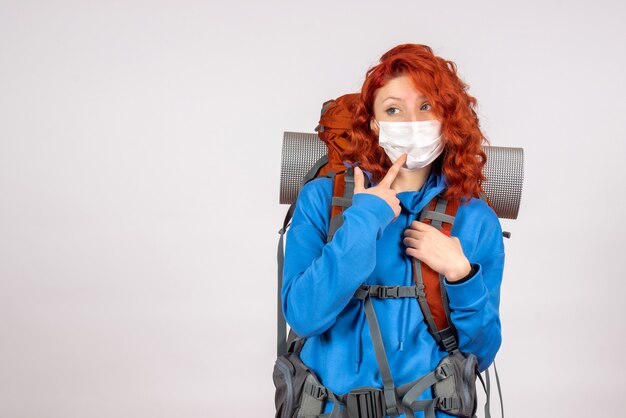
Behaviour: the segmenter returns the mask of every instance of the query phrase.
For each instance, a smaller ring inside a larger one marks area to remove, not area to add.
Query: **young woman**
[[[341,396],[358,387],[383,388],[383,383],[365,314],[363,300],[353,297],[360,285],[414,286],[411,257],[419,260],[443,276],[460,351],[477,356],[479,369],[484,370],[491,364],[501,343],[499,303],[504,257],[501,226],[493,210],[480,197],[483,167],[486,157],[480,146],[484,140],[475,111],[476,100],[467,93],[467,87],[458,77],[455,64],[436,56],[428,46],[408,44],[397,46],[383,55],[379,63],[368,71],[362,88],[349,149],[344,158],[354,166],[355,190],[352,204],[343,214],[344,222],[327,244],[333,181],[322,177],[309,183],[301,190],[287,239],[282,293],[283,309],[287,321],[296,334],[307,339],[299,356],[329,391]],[[433,339],[416,298],[372,299],[390,371],[397,387],[432,371],[448,353]],[[461,201],[449,236],[418,220],[423,209],[437,195]],[[328,398],[322,412],[332,411],[333,401]],[[372,180],[372,187],[365,188],[365,175]],[[420,399],[432,398],[432,393],[424,393]],[[437,416],[447,416],[438,410]]]

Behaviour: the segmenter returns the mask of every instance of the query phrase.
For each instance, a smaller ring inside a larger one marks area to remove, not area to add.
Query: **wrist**
[[[455,282],[463,279],[467,276],[472,272],[472,268],[468,260],[464,259],[462,263],[458,263],[460,264],[445,274],[446,279],[450,282]]]

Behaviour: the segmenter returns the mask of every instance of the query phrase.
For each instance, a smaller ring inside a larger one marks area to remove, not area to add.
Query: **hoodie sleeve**
[[[466,256],[476,269],[476,273],[468,280],[461,283],[445,283],[448,294],[451,311],[451,318],[458,332],[460,351],[469,352],[477,356],[479,363],[479,370],[483,371],[492,363],[501,344],[501,325],[499,315],[500,292],[504,263],[504,247],[501,227],[498,218],[492,210],[485,205],[483,209],[478,214],[483,222],[473,222],[480,227],[478,234],[473,234],[473,239],[464,239],[462,235],[458,237],[464,247],[473,247],[472,251],[466,251]]]
[[[384,230],[394,217],[393,211],[383,199],[369,194],[358,194],[354,196],[352,206],[343,212],[344,221],[331,242],[326,244],[332,196],[332,179],[316,179],[303,187],[298,198],[291,225],[287,237],[283,275],[282,300],[282,307],[286,320],[295,332],[303,338],[321,334],[334,324],[337,317],[353,297],[354,292],[374,271],[376,260],[376,241],[381,237]]]

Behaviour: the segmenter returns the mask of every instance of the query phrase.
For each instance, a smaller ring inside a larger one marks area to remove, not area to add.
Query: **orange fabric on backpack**
[[[437,331],[443,330],[449,326],[445,313],[438,273],[425,263],[420,262],[422,275],[424,282],[426,299],[434,321],[437,327]],[[456,215],[459,204],[458,200],[448,201],[445,213],[452,216]],[[442,230],[441,232],[449,236],[452,225],[448,223],[442,222]],[[427,206],[427,210],[434,211],[439,197],[435,197]],[[423,222],[430,225],[432,220],[424,218]]]
[[[350,135],[354,119],[355,106],[359,99],[359,93],[354,93],[341,96],[339,98],[325,102],[322,108],[324,109],[319,122],[318,136],[328,147],[328,154],[329,160],[328,169],[337,172],[342,171],[346,168],[343,164],[343,153],[350,142]]]

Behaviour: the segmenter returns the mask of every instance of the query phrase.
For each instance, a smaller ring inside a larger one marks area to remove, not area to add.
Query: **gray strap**
[[[452,409],[459,408],[460,402],[458,398],[452,397],[438,397],[433,399],[421,400],[416,400],[420,395],[428,390],[438,382],[454,374],[454,367],[449,364],[443,364],[438,366],[435,370],[423,376],[417,380],[404,385],[398,388],[398,392],[402,398],[402,405],[409,408],[413,412],[424,411],[425,417],[435,417],[435,408],[439,406],[443,409]]]
[[[431,225],[439,229],[442,227],[441,223],[446,223],[453,224],[456,217],[443,213],[436,212],[430,211],[425,211],[420,219],[431,219],[432,221]],[[439,205],[439,201],[438,203],[437,205]]]
[[[324,155],[320,157],[304,176],[301,183],[301,187],[313,179],[318,175],[320,169],[328,163],[328,155]],[[297,202],[297,197],[296,200]]]
[[[280,356],[286,354],[287,350],[287,344],[286,321],[282,310],[281,301],[282,299],[281,294],[283,279],[284,255],[284,236],[295,209],[295,202],[290,205],[284,220],[283,226],[279,231],[280,238],[279,239],[277,251],[277,265],[278,263],[277,280],[277,355]]]
[[[343,223],[343,211],[351,206],[354,192],[354,176],[352,168],[348,168],[344,177],[345,185],[343,197],[333,197],[332,204],[343,208],[342,213],[338,214],[331,218],[327,236],[327,242],[332,241],[335,233]]]
[[[504,414],[503,399],[502,395],[501,386],[496,364],[494,359],[494,369],[498,391],[499,399],[500,399],[501,413],[502,418],[504,418]]]
[[[336,103],[335,100],[331,100],[333,101],[330,101],[324,105],[322,107],[320,116],[320,120],[328,108],[332,105]],[[319,123],[317,127],[315,129],[316,132],[324,132],[325,130],[325,126],[321,125],[321,123]]]
[[[489,369],[485,369],[485,382],[483,382],[482,378],[481,378],[479,373],[478,376],[485,391],[486,396],[485,407],[484,405],[485,418],[491,418],[490,411],[490,378]]]
[[[448,320],[449,325],[451,324],[450,319],[449,299],[448,298],[443,275],[439,274],[440,290],[441,293],[444,310],[446,317]]]
[[[484,382],[480,374],[477,375],[481,382],[486,394],[486,402],[484,407],[485,411],[485,417],[490,418],[490,403],[491,381],[490,376],[489,369],[486,369],[484,373],[485,373],[485,380]],[[504,412],[503,401],[500,382],[496,364],[494,360],[493,364],[496,380],[498,390],[498,394],[500,402],[501,412],[501,417],[504,418]]]
[[[351,201],[354,194],[355,181],[354,180],[354,169],[351,167],[346,170],[345,178],[345,181],[344,198],[349,199],[351,203]]]
[[[433,400],[425,401],[416,401],[417,397],[419,396],[433,385],[439,380],[436,375],[435,370],[423,376],[417,380],[411,388],[404,396],[402,399],[402,404],[410,407],[415,411],[420,410],[424,409],[416,406],[420,405],[425,405]]]
[[[430,400],[417,400],[413,402],[410,406],[411,410],[416,411],[424,411],[424,418],[435,418],[435,413],[436,399],[432,399]]]
[[[333,238],[335,233],[343,223],[343,218],[342,214],[338,214],[331,218],[329,225],[329,230],[327,236],[327,242],[331,242]]]
[[[287,334],[286,330],[287,326],[282,310],[281,301],[282,299],[281,294],[283,279],[284,257],[284,236],[294,213],[297,199],[297,197],[290,206],[286,214],[282,227],[279,232],[280,236],[277,251],[277,263],[278,267],[277,278],[277,356],[285,355],[287,351]],[[306,184],[317,176],[321,168],[328,163],[328,154],[320,157],[304,176],[302,181],[302,185]]]
[[[333,403],[333,407],[331,411],[327,413],[316,415],[311,416],[310,418],[349,418],[346,409],[341,407],[342,404],[345,404],[344,396],[337,395],[329,389],[323,386],[313,385],[310,387],[308,387],[305,380],[305,386],[302,388],[314,397],[314,394],[318,394],[324,398],[316,398],[318,399]],[[312,389],[313,393],[307,391]]]
[[[286,354],[287,350],[286,337],[287,339],[286,330],[286,321],[282,311],[281,300],[282,278],[282,271],[284,263],[283,240],[284,233],[281,229],[277,256],[278,260],[278,274],[277,297],[277,357]]]
[[[445,213],[447,206],[447,201],[442,195],[438,197],[438,200],[434,211],[440,214],[445,214]],[[439,228],[441,228],[441,227],[440,223],[439,225],[435,225]]]
[[[435,418],[435,408],[439,406],[440,407],[445,410],[453,409],[457,409],[461,406],[458,398],[450,397],[444,398],[438,397],[438,398],[427,400],[416,400],[412,402],[410,408],[414,411],[424,411],[424,418]]]
[[[341,197],[333,197],[332,200],[332,205],[335,206],[339,206],[345,208],[346,208],[350,207],[352,203],[352,199],[351,198]]]
[[[364,299],[364,308],[373,344],[377,362],[380,374],[383,381],[383,391],[386,410],[386,414],[394,417],[400,414],[396,400],[395,387],[389,367],[380,330],[372,301],[369,295]]]
[[[319,418],[349,418],[347,414],[346,408],[341,408],[341,404],[346,403],[333,393],[333,392],[326,388],[328,397],[327,402],[332,402],[333,406],[332,410],[328,413],[322,414],[317,417]]]
[[[437,229],[441,229],[442,225],[441,224],[442,220],[436,217],[439,215],[445,215],[445,211],[447,206],[447,201],[442,196],[438,196],[436,206],[434,212],[425,209],[422,213],[420,217],[420,221],[427,219],[432,219],[431,225]],[[452,222],[446,221],[445,222],[451,223],[455,222],[453,217]]]
[[[424,292],[424,283],[422,273],[420,260],[411,257],[413,273],[417,283],[417,299],[430,331],[437,343],[442,344],[448,353],[451,353],[458,348],[458,344],[455,330],[450,317],[449,305],[447,295],[443,282],[443,276],[439,275],[440,281],[440,287],[442,294],[442,301],[444,305],[444,309],[449,326],[443,330],[438,330],[433,317]]]

